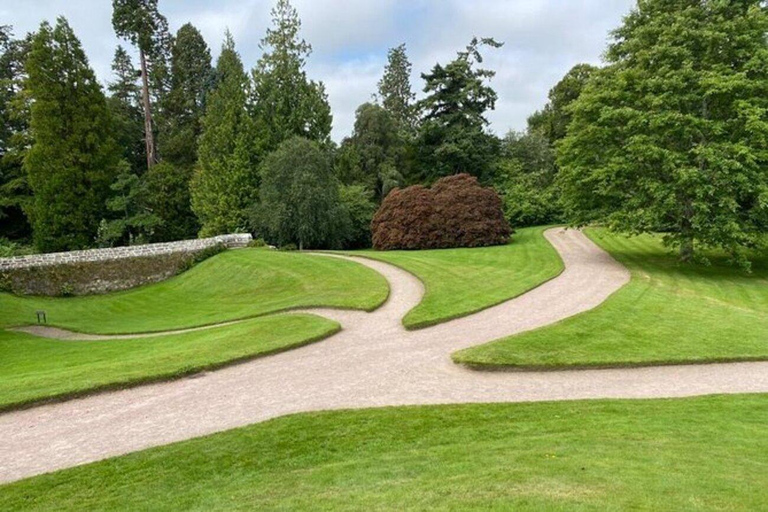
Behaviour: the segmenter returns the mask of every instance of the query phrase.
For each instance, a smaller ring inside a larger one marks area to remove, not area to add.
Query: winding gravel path
[[[245,425],[287,414],[309,411],[398,405],[565,400],[601,398],[654,398],[726,393],[768,392],[768,363],[747,363],[626,369],[552,372],[493,373],[474,372],[452,364],[451,352],[546,325],[593,308],[629,281],[628,271],[576,230],[553,229],[545,233],[565,261],[566,269],[560,276],[515,299],[473,315],[414,332],[405,331],[400,319],[421,300],[424,290],[419,280],[405,271],[378,261],[355,259],[386,276],[391,286],[390,298],[384,306],[373,313],[327,310],[310,311],[341,322],[344,330],[324,342],[187,379],[129,389],[0,415],[0,483]]]

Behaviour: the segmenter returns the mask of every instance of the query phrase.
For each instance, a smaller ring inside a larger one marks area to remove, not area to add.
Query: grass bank
[[[0,509],[9,510],[399,510],[758,510],[768,509],[768,435],[768,395],[647,401],[606,401],[398,408],[299,415],[30,479],[0,488]]]
[[[404,318],[403,323],[408,329],[417,329],[474,313],[513,298],[557,276],[563,269],[563,264],[555,250],[543,236],[546,227],[520,229],[516,232],[511,243],[505,246],[481,248],[415,251],[359,251],[353,254],[383,261],[397,266],[417,276],[425,284],[425,295],[423,301]]]
[[[648,235],[630,238],[599,229],[588,229],[587,235],[631,271],[632,281],[597,308],[554,325],[455,353],[454,361],[480,368],[556,368],[655,365],[755,360],[768,359],[768,254],[754,260],[754,272],[749,274],[726,264],[724,256],[712,255],[712,266],[682,264],[663,248],[658,237]]]

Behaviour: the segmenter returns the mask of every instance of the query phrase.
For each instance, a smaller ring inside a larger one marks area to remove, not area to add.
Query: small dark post
[[[36,313],[38,325],[42,323],[47,324],[47,320],[46,313],[44,310],[39,310]]]

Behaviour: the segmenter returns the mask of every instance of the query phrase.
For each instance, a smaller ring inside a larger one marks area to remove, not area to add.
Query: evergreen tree
[[[260,191],[261,203],[257,210],[255,226],[265,230],[269,239],[282,246],[295,243],[301,251],[305,248],[332,248],[340,246],[349,231],[349,220],[340,203],[338,183],[334,176],[327,155],[317,143],[297,136],[286,141],[265,159],[262,168],[262,185]]]
[[[125,245],[144,244],[150,242],[156,228],[160,225],[161,221],[147,205],[147,187],[145,182],[134,173],[126,161],[121,161],[115,181],[110,187],[113,192],[112,197],[107,200],[107,207],[111,220],[103,219],[100,224],[97,239],[97,244],[102,247],[111,247],[117,245]],[[153,170],[161,166],[155,166]]]
[[[191,200],[190,187],[194,168],[190,166],[175,166],[167,161],[162,161],[150,169],[143,178],[146,191],[146,207],[158,220],[157,225],[153,226],[150,240],[154,242],[163,242],[187,239],[195,237],[200,228],[199,222],[191,209]]]
[[[631,233],[662,231],[666,244],[679,249],[682,260],[693,259],[696,248],[722,247],[745,265],[744,249],[761,241],[768,226],[768,50],[766,43],[768,13],[762,2],[755,0],[732,2],[677,0],[647,0],[638,4],[614,35],[606,56],[610,66],[596,74],[574,105],[572,123],[559,149],[560,178],[563,188],[564,202],[578,224],[599,220],[614,229]]]
[[[247,93],[248,79],[239,56],[236,52],[232,36],[228,33],[217,63],[215,88],[208,96],[199,147],[199,166],[193,178],[191,188],[193,210],[202,224],[200,235],[207,236],[234,232],[246,226],[250,208],[258,199],[258,155],[260,151],[253,123],[247,111]]]
[[[407,56],[405,43],[393,48],[388,51],[388,61],[382,78],[378,84],[378,93],[382,106],[387,110],[402,129],[409,133],[416,128],[416,112],[414,104],[415,95],[412,91],[410,80],[412,65]]]
[[[163,113],[163,131],[159,140],[161,157],[176,166],[192,167],[197,161],[197,145],[201,130],[201,119],[205,106],[205,97],[211,86],[212,72],[210,51],[200,32],[192,24],[186,24],[179,29],[174,39],[171,60],[171,86],[166,98]]]
[[[43,23],[34,38],[26,65],[28,78],[25,84],[32,101],[30,127],[33,144],[26,156],[24,164],[34,196],[32,215],[35,245],[42,251],[52,251],[81,249],[93,245],[100,220],[105,217],[105,203],[110,194],[110,186],[117,171],[119,160],[119,151],[111,135],[111,120],[104,95],[89,65],[80,43],[64,18],[59,18],[54,29],[47,23]]]
[[[31,234],[31,227],[25,213],[31,206],[31,195],[23,165],[24,156],[31,143],[29,136],[29,98],[23,87],[25,77],[25,63],[29,50],[31,39],[30,35],[22,39],[14,39],[11,27],[3,25],[0,29],[0,238],[17,239],[27,239]]]
[[[567,128],[571,121],[570,105],[578,98],[591,77],[599,69],[588,64],[578,64],[572,68],[556,86],[550,90],[548,102],[544,109],[533,114],[528,120],[528,130],[539,132],[553,144],[565,137]]]
[[[139,51],[142,86],[142,106],[144,114],[144,127],[147,161],[148,169],[158,161],[156,150],[151,100],[153,96],[157,102],[166,88],[168,79],[167,56],[171,43],[167,21],[158,11],[157,0],[113,0],[113,11],[112,24],[117,35],[131,42]]]
[[[141,90],[137,82],[139,75],[125,49],[118,45],[112,64],[114,79],[108,86],[110,94],[108,101],[115,127],[115,137],[123,152],[123,158],[129,163],[132,173],[140,176],[146,168],[146,147],[144,143],[143,113],[140,105],[141,99]]]
[[[502,45],[491,39],[479,40],[475,37],[464,52],[459,52],[457,58],[445,66],[437,64],[430,73],[421,75],[426,82],[424,92],[429,95],[418,104],[424,115],[416,143],[417,173],[410,181],[429,183],[441,177],[453,174],[468,173],[486,182],[490,181],[494,162],[498,149],[498,142],[495,137],[487,133],[485,129],[488,123],[484,113],[495,108],[497,93],[485,82],[494,76],[495,72],[485,69],[476,69],[475,65],[484,62],[479,48],[486,45],[496,49]]]
[[[301,23],[297,13],[288,0],[279,0],[272,12],[273,27],[269,29],[261,44],[264,53],[253,72],[254,116],[266,142],[268,150],[273,150],[282,142],[293,136],[300,136],[326,145],[330,143],[332,115],[323,83],[309,80],[304,69],[306,61],[311,53],[311,46],[299,37]]]

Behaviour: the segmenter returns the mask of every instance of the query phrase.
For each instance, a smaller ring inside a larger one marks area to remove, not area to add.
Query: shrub
[[[501,199],[493,189],[480,186],[476,178],[465,173],[440,179],[431,189],[418,185],[403,189],[396,189],[387,196],[372,222],[373,244],[376,249],[382,250],[405,249],[434,249],[460,247],[476,247],[506,244],[509,240],[511,229],[503,214]]]
[[[264,248],[268,247],[268,246],[267,242],[262,238],[258,238],[260,239],[255,239],[248,243],[248,247],[251,248]]]

